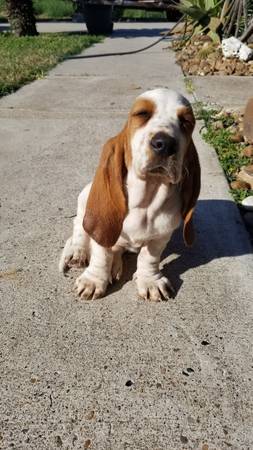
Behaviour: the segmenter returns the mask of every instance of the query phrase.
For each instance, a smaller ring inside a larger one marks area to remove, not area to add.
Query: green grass
[[[37,16],[46,19],[62,19],[71,18],[74,12],[74,3],[70,0],[33,0],[36,17]]]
[[[92,44],[101,40],[101,38],[96,36],[56,33],[58,34],[44,34],[34,37],[16,37],[8,33],[0,35],[0,96],[13,92],[23,85],[36,79],[43,77],[48,71],[65,57],[78,53]]]
[[[144,20],[146,19],[153,20],[157,20],[166,19],[166,14],[165,12],[155,11],[149,11],[134,9],[126,9],[128,8],[124,9],[122,14],[122,18],[127,19],[140,19]]]
[[[184,77],[184,81],[186,89],[186,90],[189,94],[193,94],[195,91],[194,85],[192,80],[190,78],[186,77]]]
[[[236,174],[243,165],[253,164],[252,158],[241,155],[241,151],[244,145],[236,144],[231,141],[231,134],[230,130],[225,128],[233,124],[234,120],[232,116],[229,117],[225,116],[218,117],[223,122],[224,128],[216,130],[212,127],[214,120],[214,116],[217,112],[212,109],[208,110],[201,105],[196,113],[196,117],[203,120],[205,124],[205,131],[202,133],[204,140],[214,147],[218,156],[221,165],[228,181],[230,183],[236,179]],[[239,203],[245,198],[250,195],[253,195],[253,190],[241,189],[231,189],[230,191],[235,201]]]
[[[249,165],[250,159],[244,156],[241,156],[241,148],[236,144],[232,143],[230,139],[231,135],[230,131],[225,129],[217,130],[213,130],[210,126],[204,134],[203,132],[203,136],[206,141],[213,145],[217,153],[222,166],[229,182],[232,182],[235,178],[236,171],[243,165]]]
[[[5,0],[0,0],[0,23],[2,20],[6,21],[6,15],[5,4]]]
[[[42,19],[51,19],[55,20],[60,19],[71,19],[73,15],[75,9],[74,4],[71,0],[33,0],[34,7],[35,13],[37,18]],[[5,0],[0,0],[0,20],[2,19],[6,20],[6,15]]]

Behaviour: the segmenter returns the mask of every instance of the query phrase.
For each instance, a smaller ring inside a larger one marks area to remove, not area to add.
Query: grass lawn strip
[[[37,19],[50,20],[61,20],[66,19],[70,20],[75,12],[75,8],[74,4],[72,0],[33,0],[34,9],[35,13]],[[114,20],[122,19],[125,20],[127,19],[132,20],[166,20],[166,13],[163,11],[146,11],[137,9],[133,9],[135,10],[117,7],[114,10]],[[4,0],[0,0],[0,18],[6,20],[6,9]]]
[[[36,16],[42,19],[67,19],[71,18],[74,13],[75,8],[74,7],[74,2],[70,0],[33,0],[34,8]]]
[[[23,85],[36,79],[44,77],[47,72],[58,63],[68,56],[79,53],[89,46],[102,40],[102,37],[95,36],[58,33],[56,34],[44,34],[34,37],[16,37],[7,33],[0,35],[0,96],[12,93]]]
[[[73,15],[75,10],[74,3],[70,0],[33,0],[34,11],[37,19],[51,19],[55,20],[64,19],[70,19]],[[0,0],[0,19],[5,20],[7,19],[7,14],[6,9],[5,0]]]
[[[143,20],[147,19],[150,20],[166,20],[166,13],[163,11],[149,11],[134,9],[136,10],[126,9],[122,9],[121,16],[122,19],[127,19],[132,20],[130,19],[136,20],[140,19]]]
[[[223,124],[223,128],[219,129],[215,129],[214,125],[217,120],[216,116],[218,112],[218,110],[208,109],[202,105],[195,105],[195,113],[197,118],[204,120],[205,128],[202,133],[203,139],[215,149],[229,184],[236,179],[236,176],[240,169],[244,165],[248,165],[253,163],[253,158],[244,156],[241,154],[242,150],[248,145],[245,143],[236,143],[232,142],[231,138],[233,134],[230,129],[235,120],[233,114],[229,115],[219,115],[219,119]],[[230,189],[231,194],[236,202],[239,203],[245,198],[253,194],[253,190],[249,189]]]

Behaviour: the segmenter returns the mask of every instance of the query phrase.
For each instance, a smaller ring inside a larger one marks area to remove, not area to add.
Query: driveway
[[[134,97],[147,89],[162,86],[179,90],[187,96],[182,74],[165,42],[145,52],[125,57],[114,56],[87,59],[87,55],[130,50],[147,45],[157,38],[166,24],[160,23],[118,24],[113,36],[58,66],[45,77],[0,100],[1,190],[0,355],[1,359],[0,374],[0,449],[49,450],[53,449],[140,450],[253,450],[252,370],[252,326],[253,258],[249,239],[237,209],[228,192],[228,188],[214,151],[202,141],[197,131],[194,137],[202,164],[202,190],[195,218],[197,241],[193,248],[185,250],[180,230],[176,233],[164,256],[163,266],[178,291],[175,300],[154,304],[136,300],[135,285],[131,278],[136,262],[133,256],[126,256],[123,282],[115,285],[110,294],[103,299],[92,302],[77,301],[72,290],[77,271],[64,278],[58,273],[57,264],[64,243],[71,233],[78,193],[93,176],[102,144],[122,127]]]

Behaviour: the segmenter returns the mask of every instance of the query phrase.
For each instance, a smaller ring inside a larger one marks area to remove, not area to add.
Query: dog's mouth
[[[148,169],[148,173],[155,175],[167,176],[169,175],[168,171],[165,167],[161,166],[158,166]]]
[[[152,176],[161,178],[166,179],[169,183],[176,184],[179,182],[180,176],[180,171],[177,163],[175,162],[167,166],[165,166],[161,164],[154,165],[146,168],[145,173],[151,176]]]

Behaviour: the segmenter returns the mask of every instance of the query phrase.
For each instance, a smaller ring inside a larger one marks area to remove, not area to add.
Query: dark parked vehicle
[[[142,9],[152,11],[166,11],[167,19],[172,21],[178,18],[179,14],[174,3],[179,3],[179,0],[113,0],[77,0],[79,10],[83,12],[85,19],[88,32],[92,34],[111,34],[113,30],[113,7],[116,6],[122,8]]]

